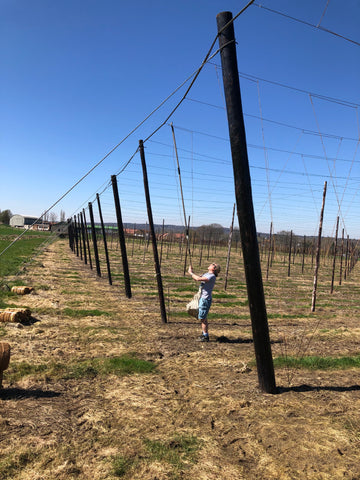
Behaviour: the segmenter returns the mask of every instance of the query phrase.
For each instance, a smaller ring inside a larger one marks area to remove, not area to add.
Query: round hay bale
[[[12,322],[17,322],[21,321],[24,317],[24,315],[21,311],[17,311],[5,310],[7,311],[2,311],[0,314],[0,322],[5,322],[3,323]]]
[[[32,287],[24,286],[15,286],[11,288],[11,291],[14,293],[21,295],[30,294],[33,289]]]
[[[1,311],[0,312],[0,322],[17,322],[26,321],[30,320],[31,316],[31,311],[28,309],[22,309],[8,308],[8,309]]]

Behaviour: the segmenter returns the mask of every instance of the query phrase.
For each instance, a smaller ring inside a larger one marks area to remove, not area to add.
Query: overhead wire
[[[199,68],[196,70],[178,87],[164,100],[141,122],[127,135],[87,173],[70,189],[66,192],[62,198],[49,209],[50,210],[84,179],[111,154],[144,123],[165,103],[192,78],[193,78],[189,86],[180,100],[167,116],[164,121],[147,136],[143,142],[144,144],[164,126],[183,102],[191,89],[206,63],[219,53],[220,49],[216,50],[211,56],[211,53],[218,38],[222,31],[223,31],[239,17],[249,6],[253,4],[255,0],[251,0],[217,33],[206,55]],[[130,163],[139,149],[138,148],[133,155],[126,163],[123,168],[119,171],[117,175],[123,172]],[[221,48],[225,48],[226,44]]]
[[[338,194],[336,186],[328,160],[326,150],[323,139],[323,138],[320,134],[321,143],[326,159],[327,164],[329,172],[335,195],[338,205],[338,212],[340,217],[341,217],[345,230],[346,230],[344,217],[343,217],[341,208],[342,200],[339,200]],[[315,119],[315,121],[319,131],[320,131],[320,127],[316,113],[314,103],[312,98],[310,94],[309,96]],[[349,172],[344,189],[344,194],[346,189],[349,177],[353,166],[353,161],[350,166]],[[352,158],[355,159],[355,157]]]
[[[342,39],[355,45],[360,46],[360,43],[356,41],[338,33],[326,28],[320,26],[320,24],[316,25],[313,24],[304,20],[299,19],[290,15],[284,13],[277,10],[266,7],[264,5],[260,4],[254,3],[254,6],[256,6],[270,12],[284,17],[291,20],[305,25],[322,31],[330,34]]]
[[[288,123],[282,122],[267,118],[263,117],[262,120],[266,122],[285,127],[302,131],[303,133],[316,136],[319,136],[319,131],[316,131],[302,127],[299,127]],[[342,136],[324,132],[321,132],[320,134],[324,137],[347,140],[357,142],[358,138]],[[187,100],[193,102],[209,106],[215,108],[220,109],[224,109],[226,108],[206,102],[191,98],[187,98]],[[244,112],[244,117],[254,118],[260,120],[260,116]],[[208,135],[212,137],[228,141],[228,138],[207,134],[202,132],[198,132],[194,131],[196,133],[200,133],[204,135]],[[180,128],[184,130],[188,130],[186,128],[177,126],[177,128]],[[357,112],[357,107],[354,107],[356,110]]]
[[[127,139],[174,95],[192,78],[193,79],[180,101],[161,124],[144,140],[148,141],[158,130],[162,128],[185,99],[192,100],[186,97],[194,84],[198,76],[205,65],[211,63],[210,61],[220,50],[211,55],[212,50],[218,37],[221,32],[218,32],[205,58],[198,69],[194,72],[165,99],[146,117],[103,157],[74,184],[36,220],[39,220],[51,210],[66,196],[102,163]],[[359,104],[312,93],[314,97],[352,107],[357,109]],[[243,77],[254,81],[254,78],[276,85],[292,89],[304,93],[307,91],[287,86],[277,82],[273,82],[249,75]],[[250,5],[254,4],[259,6],[252,0],[247,3],[247,5],[234,16],[228,24],[224,26],[224,30],[231,23],[235,21],[241,13],[243,13]],[[130,158],[116,175],[118,175],[123,172],[131,162],[138,151],[138,148],[131,158]],[[261,121],[270,121],[261,115]],[[326,7],[319,23],[320,24],[325,13]],[[108,182],[104,191],[110,186]],[[304,133],[311,133],[310,129]],[[214,64],[216,70],[219,66]],[[298,127],[289,126],[293,129]],[[259,148],[253,145],[250,147]],[[276,168],[272,171],[279,171]],[[317,133],[321,136],[321,131]],[[25,232],[18,237],[19,239]],[[295,172],[289,172],[293,174]],[[353,157],[353,162],[355,161]]]
[[[298,92],[303,93],[307,95],[311,94],[314,97],[324,100],[341,105],[351,107],[353,108],[360,107],[360,104],[355,102],[342,99],[330,96],[320,94],[296,87],[283,83],[267,79],[257,76],[238,71],[240,77],[246,79],[255,83],[257,80],[287,89]],[[217,66],[221,69],[223,68],[220,65]],[[213,64],[210,61],[209,64]]]

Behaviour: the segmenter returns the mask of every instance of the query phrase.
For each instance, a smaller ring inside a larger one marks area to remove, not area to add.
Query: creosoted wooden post
[[[337,248],[338,234],[339,220],[339,216],[337,216],[336,231],[335,236],[333,258],[332,277],[331,282],[331,286],[330,293],[333,293],[334,282],[335,274],[336,259],[337,253]]]
[[[291,267],[291,262],[292,244],[292,237],[293,233],[291,229],[290,235],[289,246],[288,267],[288,277],[290,277]]]
[[[100,220],[101,224],[102,234],[103,237],[105,254],[107,266],[108,278],[109,284],[112,285],[112,279],[110,266],[108,250],[106,234],[105,229],[100,201],[99,194],[97,193],[96,195],[98,206]]]
[[[149,229],[152,241],[155,269],[158,288],[158,293],[160,305],[161,314],[161,318],[163,323],[167,323],[166,310],[163,289],[161,273],[160,264],[158,254],[156,238],[153,220],[151,204],[148,183],[147,170],[146,166],[144,150],[143,142],[141,139],[139,142],[139,146],[141,161],[143,173],[144,187],[147,207],[148,218],[149,222]]]
[[[316,253],[316,257],[314,277],[312,297],[312,302],[311,311],[314,312],[315,310],[316,299],[317,289],[318,276],[318,272],[320,265],[321,245],[321,241],[323,221],[325,202],[327,187],[327,183],[325,180],[323,193],[322,206],[320,216],[319,229],[317,245]]]
[[[270,266],[272,254],[272,235],[273,225],[272,221],[270,225],[269,242],[269,247],[267,263],[266,278],[268,281],[269,273]]]
[[[73,225],[71,218],[69,221],[68,219],[68,230],[69,246],[73,252],[74,250],[74,242]]]
[[[222,72],[227,111],[234,175],[235,191],[246,279],[257,367],[259,385],[262,390],[268,393],[276,393],[276,386],[265,302],[255,221],[253,206],[250,175],[240,89],[239,78],[237,63],[235,38],[231,12],[222,12],[217,15],[217,23],[221,53]]]
[[[97,274],[100,278],[101,276],[101,271],[99,257],[98,251],[97,240],[95,225],[93,211],[92,204],[90,201],[88,204],[90,217],[92,236],[93,244],[95,261]]]
[[[78,231],[76,217],[74,214],[74,231],[75,241],[75,245],[74,254],[75,252],[78,257],[79,255],[78,238]]]
[[[113,190],[115,206],[116,214],[117,218],[118,234],[120,245],[122,258],[123,270],[125,286],[125,291],[127,298],[131,298],[131,288],[129,271],[125,240],[120,203],[116,175],[112,175],[111,178]]]
[[[89,261],[89,264],[91,269],[93,268],[92,264],[92,260],[90,248],[90,244],[89,239],[87,222],[86,217],[85,211],[84,207],[82,211],[83,213],[83,217],[85,234],[87,249]]]
[[[78,226],[79,244],[79,249],[80,259],[83,260],[82,249],[82,241],[81,230],[81,226],[80,215],[78,213]]]
[[[229,268],[230,264],[230,258],[232,242],[233,230],[235,211],[236,206],[234,203],[232,215],[232,220],[229,233],[228,244],[227,262],[226,265],[225,278],[224,289],[226,292],[227,287],[228,277]]]
[[[304,267],[305,257],[306,241],[306,237],[304,234],[303,241],[303,246],[302,263],[302,273],[304,273]]]

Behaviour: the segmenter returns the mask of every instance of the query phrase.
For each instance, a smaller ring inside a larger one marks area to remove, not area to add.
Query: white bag
[[[193,299],[187,304],[186,309],[188,314],[193,317],[198,318],[199,310],[199,302],[201,295],[202,288],[200,286],[198,292],[194,295]]]

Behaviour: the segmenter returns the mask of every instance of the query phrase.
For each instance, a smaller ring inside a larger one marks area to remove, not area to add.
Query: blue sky
[[[0,209],[33,216],[41,215],[138,125],[200,66],[216,35],[216,15],[225,9],[236,15],[248,2],[207,0],[172,2],[159,1],[67,0],[56,2],[48,0],[0,0],[0,93],[1,97],[0,136],[1,173]],[[354,239],[360,236],[359,206],[360,182],[359,111],[360,46],[345,39],[359,41],[360,3],[356,0],[306,0],[289,2],[285,0],[262,0],[263,9],[254,3],[234,22],[257,230],[268,232],[272,220],[275,231],[292,230],[298,234],[317,234],[324,181],[328,182],[324,221],[324,235],[333,235],[337,214],[341,220],[340,227]],[[181,169],[186,211],[193,225],[216,223],[229,227],[231,220],[234,192],[227,122],[222,86],[220,57],[217,53],[203,69],[187,97],[169,121],[144,144],[155,223],[183,224],[183,217],[170,122],[174,125]],[[135,152],[140,139],[146,139],[166,118],[185,92],[188,82],[59,203],[52,210],[58,217],[61,209],[70,217],[85,207],[100,193],[105,221],[115,221],[112,192],[107,186],[111,175],[119,172]],[[139,155],[137,154],[118,178],[123,221],[143,224],[147,220]],[[322,28],[315,28],[288,18],[293,17]]]

